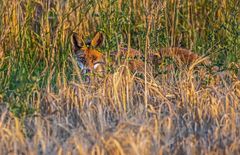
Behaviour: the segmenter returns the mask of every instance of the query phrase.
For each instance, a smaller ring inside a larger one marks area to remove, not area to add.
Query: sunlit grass
[[[169,1],[135,0],[131,1],[109,0],[100,1],[92,0],[87,2],[75,0],[71,1],[28,1],[2,0],[0,6],[0,154],[124,154],[239,154],[239,135],[240,125],[239,106],[240,88],[239,77],[240,21],[240,5],[238,0],[222,1],[218,0],[210,1],[205,0],[197,1]],[[211,72],[211,66],[205,66],[195,62],[187,66],[176,61],[167,59],[160,63],[157,67],[148,69],[145,75],[132,74],[123,69],[127,66],[122,65],[115,67],[99,82],[94,82],[90,85],[84,84],[71,49],[71,36],[73,32],[77,32],[85,38],[93,36],[96,31],[101,31],[104,35],[104,43],[100,50],[107,56],[106,61],[110,64],[110,51],[116,50],[120,44],[140,50],[146,56],[164,47],[175,46],[190,49],[201,55],[208,55],[213,65],[217,66],[222,72]]]

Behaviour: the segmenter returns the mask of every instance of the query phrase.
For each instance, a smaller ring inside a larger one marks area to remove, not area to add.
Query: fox
[[[141,51],[131,48],[129,49],[125,47],[120,46],[117,51],[110,51],[110,56],[113,61],[113,65],[117,65],[119,61],[121,65],[127,59],[129,70],[134,73],[138,72],[139,73],[145,73],[145,59],[148,64],[156,65],[160,64],[164,57],[168,56],[181,61],[185,64],[190,64],[202,57],[188,49],[177,47],[171,47],[161,48],[157,51],[150,54],[145,58]],[[78,65],[81,70],[83,75],[90,73],[96,73],[103,78],[106,72],[106,68],[105,55],[100,52],[97,48],[102,44],[103,40],[103,35],[101,32],[97,32],[92,40],[83,41],[77,33],[73,33],[72,40],[74,54],[76,58]],[[209,59],[204,60],[204,64],[212,64]],[[88,81],[90,81],[90,77],[87,75]],[[149,67],[149,65],[146,66]]]

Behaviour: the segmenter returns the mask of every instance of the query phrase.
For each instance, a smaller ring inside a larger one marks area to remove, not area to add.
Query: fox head
[[[78,65],[80,68],[82,72],[82,74],[86,75],[89,73],[95,73],[101,76],[103,76],[104,72],[104,68],[105,64],[103,54],[98,51],[97,48],[103,41],[103,35],[99,32],[97,33],[96,33],[92,40],[88,40],[84,41],[82,38],[81,39],[77,33],[73,33],[72,40],[73,47],[73,51],[77,61]]]

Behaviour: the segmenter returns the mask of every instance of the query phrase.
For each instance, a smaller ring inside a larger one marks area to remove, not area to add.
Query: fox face
[[[95,34],[92,40],[88,40],[84,41],[77,33],[74,33],[72,37],[73,51],[77,61],[78,65],[82,72],[81,73],[87,78],[86,81],[90,83],[90,77],[88,73],[92,73],[102,76],[100,77],[104,77],[105,73],[105,68],[106,64],[105,63],[103,54],[98,51],[97,48],[103,41],[103,35],[99,32]],[[141,73],[145,73],[145,61],[142,60],[143,55],[140,51],[130,48],[119,47],[119,50],[110,52],[110,58],[111,56],[113,61],[112,64],[113,66],[117,66],[122,64],[125,63],[125,59],[128,63],[128,67],[131,72],[136,73],[136,72]],[[183,48],[171,47],[166,48],[161,48],[160,50],[149,55],[145,58],[146,62],[149,62],[151,67],[152,65],[155,69],[163,61],[163,57],[168,56],[173,58],[177,60],[181,60],[185,64],[189,64],[196,60],[200,57],[191,51]],[[146,69],[149,70],[150,68]],[[149,65],[146,66],[149,67]]]
[[[74,33],[72,37],[73,51],[77,61],[78,65],[81,70],[83,75],[86,75],[87,81],[88,82],[90,82],[90,78],[88,74],[89,73],[95,73],[99,75],[99,76],[103,76],[104,74],[104,68],[105,64],[103,54],[99,52],[96,48],[102,43],[103,39],[103,36],[99,31],[93,38],[92,40],[88,40],[84,41],[82,38],[81,39],[77,33]]]

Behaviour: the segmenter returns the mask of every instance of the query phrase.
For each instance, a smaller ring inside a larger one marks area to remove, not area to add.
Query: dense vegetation
[[[10,153],[23,154],[128,154],[240,154],[240,148],[240,92],[239,73],[240,41],[240,0],[200,0],[196,1],[184,0],[134,0],[130,1],[118,0],[64,0],[54,1],[41,0],[37,1],[0,0],[0,7],[0,154]],[[200,55],[207,55],[215,66],[219,67],[221,71],[217,73],[208,72],[207,66],[193,67],[199,65],[195,62],[190,66],[175,64],[175,69],[162,71],[165,67],[165,62],[158,68],[159,76],[151,76],[152,69],[147,71],[147,76],[139,76],[131,73],[122,74],[120,69],[111,70],[103,82],[87,85],[81,82],[80,72],[72,53],[71,37],[73,32],[77,32],[85,38],[93,36],[96,31],[101,31],[104,35],[104,42],[100,49],[107,57],[106,61],[110,63],[112,60],[108,57],[111,51],[116,50],[120,44],[140,50],[145,55],[155,52],[162,47],[182,47],[193,50]]]

